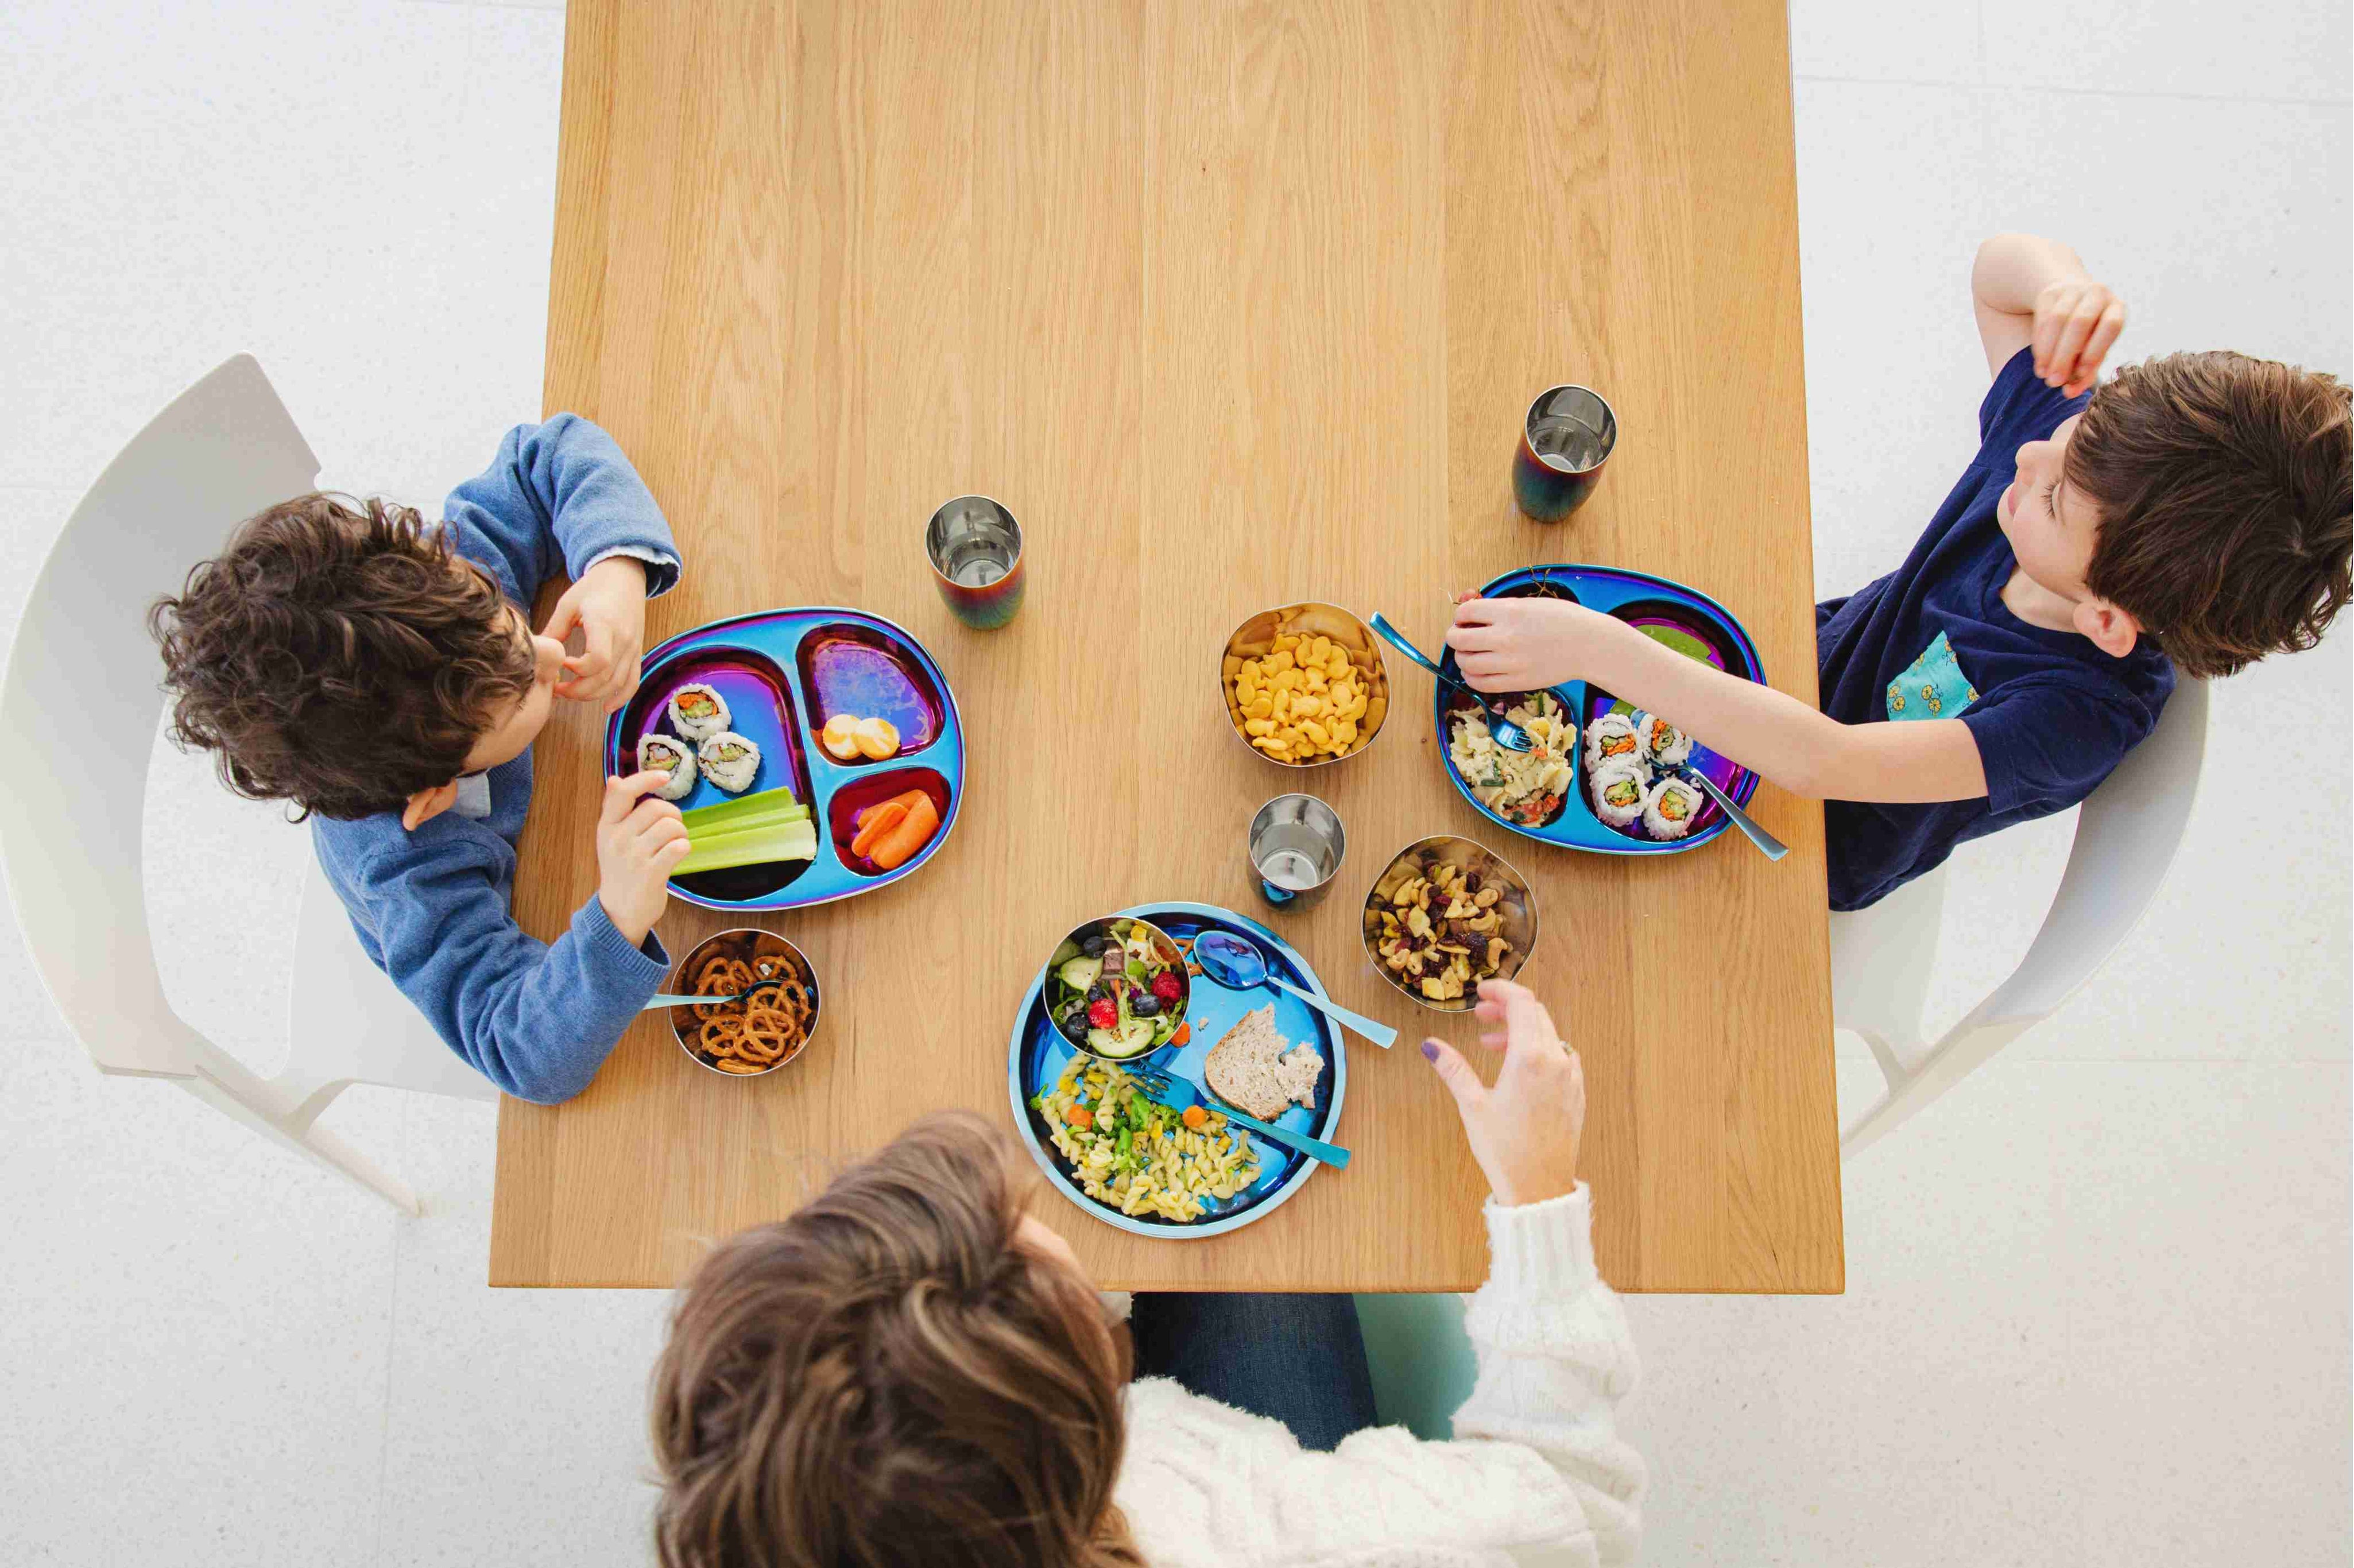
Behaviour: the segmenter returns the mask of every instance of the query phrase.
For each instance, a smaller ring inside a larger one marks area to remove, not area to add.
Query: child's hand
[[[585,638],[585,652],[564,660],[570,678],[557,686],[556,694],[569,700],[602,704],[609,714],[624,706],[638,687],[643,640],[646,574],[643,563],[627,556],[609,556],[591,567],[558,600],[543,634],[563,642],[577,627]]]
[[[1481,691],[1514,693],[1544,689],[1574,678],[1579,673],[1577,623],[1580,607],[1557,599],[1535,598],[1482,599],[1469,597],[1460,599],[1446,641],[1456,652],[1466,683]]]
[[[2100,366],[2126,323],[2126,305],[2109,288],[2084,276],[2057,280],[2039,290],[2033,302],[2031,345],[2037,378],[2073,397],[2095,383]]]
[[[665,906],[670,872],[687,853],[691,844],[678,808],[670,802],[644,796],[668,780],[665,772],[651,769],[607,780],[596,838],[600,879],[599,897],[614,927],[634,945],[642,944]]]

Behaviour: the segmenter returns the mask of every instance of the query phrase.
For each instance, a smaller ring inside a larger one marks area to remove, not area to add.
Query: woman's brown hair
[[[711,1252],[682,1289],[652,1384],[652,1437],[662,1489],[654,1538],[664,1568],[1126,1568],[1140,1563],[1112,1499],[1125,1437],[1119,1357],[1092,1291],[1069,1269],[1016,1242],[1023,1203],[1002,1139],[970,1113],[940,1113],[920,1121],[787,1220],[746,1231]]]
[[[173,707],[172,738],[185,747],[214,750],[222,781],[246,798],[292,800],[302,812],[348,820],[399,808],[410,795],[452,779],[500,705],[531,690],[535,662],[493,578],[453,554],[447,531],[426,526],[413,509],[316,493],[279,503],[241,524],[224,553],[192,568],[180,595],[157,601],[147,620],[161,646]]]
[[[2065,455],[2065,478],[2096,504],[2102,520],[2085,577],[2088,588],[2132,614],[2184,673],[2200,677],[2228,675],[2272,652],[2312,648],[2349,596],[2349,554],[2354,554],[2354,521],[2349,521],[2349,391],[2334,376],[2228,352],[2175,354],[2127,368],[2092,397]]]

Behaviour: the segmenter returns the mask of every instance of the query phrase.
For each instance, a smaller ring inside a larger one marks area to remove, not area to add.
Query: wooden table
[[[1794,853],[1772,866],[1730,833],[1693,853],[1633,863],[1512,840],[1461,802],[1441,770],[1423,675],[1393,660],[1398,709],[1369,752],[1301,779],[1234,741],[1214,685],[1223,639],[1249,612],[1308,597],[1386,613],[1435,647],[1453,588],[1536,560],[1617,562],[1697,586],[1742,617],[1778,687],[1816,699],[1790,97],[1780,0],[1394,5],[996,0],[793,5],[788,0],[573,0],[568,17],[546,397],[610,429],[663,503],[688,562],[684,586],[649,609],[649,641],[761,606],[856,604],[912,628],[951,677],[970,739],[968,810],[944,852],[908,882],[843,904],[763,919],[812,955],[828,1001],[822,1044],[785,1075],[738,1085],[690,1067],[659,1020],[632,1028],[588,1093],[562,1107],[504,1104],[490,1277],[499,1285],[668,1286],[716,1235],[787,1213],[809,1184],[931,1107],[970,1106],[1006,1126],[1005,1044],[1016,1002],[1054,942],[1078,919],[1154,898],[1252,906],[1240,839],[1262,800],[1304,783],[1337,806],[1352,836],[1342,890],[1310,915],[1275,917],[1342,1001],[1407,1031],[1395,1052],[1354,1045],[1342,1133],[1356,1164],[1318,1175],[1267,1223],[1196,1245],[1131,1238],[1049,1196],[1042,1210],[1106,1286],[1386,1290],[1471,1288],[1485,1276],[1480,1182],[1448,1099],[1413,1044],[1430,1027],[1477,1053],[1473,1028],[1410,1007],[1373,976],[1354,931],[1359,895],[1394,848],[1431,831],[1478,835],[1531,873],[1545,919],[1528,980],[1585,1056],[1591,1107],[1585,1150],[1604,1274],[1631,1290],[1840,1291],[1843,1275],[1820,810],[1768,787],[1754,811]],[[551,938],[591,893],[600,725],[570,712],[544,736],[515,905],[526,929]],[[1563,379],[1605,389],[1624,434],[1596,499],[1566,526],[1529,525],[1512,508],[1508,461],[1527,400]],[[964,630],[937,600],[920,548],[921,524],[941,499],[977,490],[1009,503],[1027,530],[1030,599],[1008,630]],[[659,927],[674,956],[731,919],[675,902]]]

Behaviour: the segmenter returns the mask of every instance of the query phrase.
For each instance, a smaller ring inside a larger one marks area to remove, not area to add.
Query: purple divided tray
[[[1705,594],[1664,578],[1619,567],[1564,564],[1532,567],[1503,575],[1482,587],[1481,597],[1552,597],[1567,599],[1633,624],[1731,673],[1763,684],[1763,665],[1750,637],[1724,607]],[[1442,761],[1462,797],[1490,821],[1526,838],[1594,853],[1647,854],[1681,853],[1715,839],[1732,823],[1713,800],[1703,803],[1688,835],[1677,840],[1654,840],[1638,822],[1622,830],[1605,823],[1594,813],[1586,789],[1584,729],[1618,702],[1611,694],[1583,681],[1572,681],[1553,690],[1578,721],[1580,736],[1570,793],[1550,821],[1532,827],[1507,821],[1479,802],[1451,761],[1451,712],[1474,706],[1469,698],[1434,683],[1434,715]],[[1695,743],[1690,763],[1741,806],[1746,806],[1755,792],[1757,778],[1746,769]],[[1458,678],[1453,651],[1447,650],[1440,662],[1448,676]]]
[[[904,878],[929,860],[947,840],[962,808],[963,744],[960,715],[947,680],[927,651],[906,630],[885,619],[850,609],[810,608],[763,611],[716,621],[673,637],[645,655],[642,684],[631,702],[608,723],[607,775],[634,772],[637,741],[648,730],[668,733],[664,712],[671,693],[688,682],[712,684],[730,705],[733,727],[758,745],[763,755],[752,791],[786,787],[811,808],[820,843],[816,859],[700,873],[671,881],[674,896],[722,910],[793,908],[852,896]],[[914,788],[926,791],[940,812],[941,827],[922,851],[900,866],[885,872],[850,852],[857,811]],[[901,750],[889,759],[839,761],[823,750],[818,734],[828,717],[838,712],[888,718],[901,733]],[[693,809],[732,798],[700,776],[680,807]]]

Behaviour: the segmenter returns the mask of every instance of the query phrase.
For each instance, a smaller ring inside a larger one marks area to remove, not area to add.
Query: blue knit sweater
[[[541,1103],[557,1103],[582,1091],[668,969],[670,958],[651,932],[642,948],[627,941],[592,895],[552,946],[524,934],[510,912],[516,853],[534,784],[529,751],[463,786],[459,805],[408,832],[396,810],[353,821],[313,819],[313,844],[368,956],[388,974],[452,1049],[509,1095]],[[457,551],[489,570],[526,614],[541,584],[560,573],[577,578],[598,561],[618,554],[645,561],[650,595],[664,592],[677,581],[681,566],[670,530],[654,499],[611,438],[593,423],[567,414],[508,432],[492,466],[448,497],[444,518]]]

